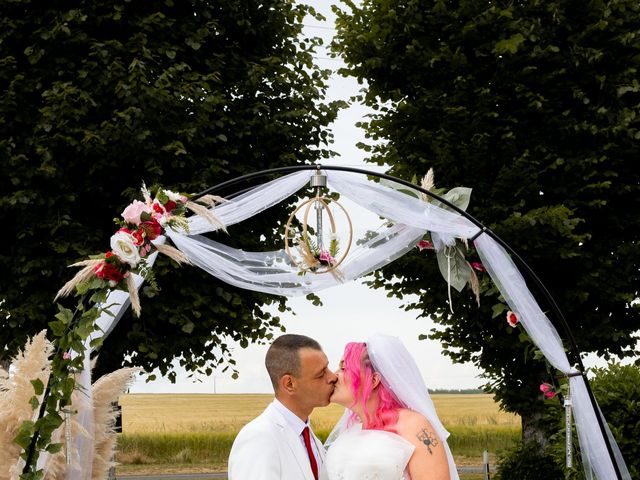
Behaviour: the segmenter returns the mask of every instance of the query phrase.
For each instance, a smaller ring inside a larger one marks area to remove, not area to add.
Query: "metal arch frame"
[[[570,328],[563,314],[552,295],[529,265],[503,240],[496,234],[468,213],[440,196],[407,181],[387,174],[375,172],[359,168],[314,164],[282,167],[262,170],[231,179],[213,186],[191,197],[191,200],[196,200],[201,197],[249,180],[275,174],[284,174],[307,170],[331,170],[348,172],[371,176],[392,181],[424,194],[441,202],[457,212],[476,225],[479,229],[478,233],[468,240],[474,241],[480,235],[485,234],[489,235],[509,253],[519,266],[535,284],[543,295],[563,328],[570,345],[570,351],[574,361],[578,365],[580,373],[584,380],[591,404],[596,415],[597,421],[618,480],[623,480],[608,436],[594,395],[586,374],[579,350]],[[235,194],[244,193],[244,190]]]

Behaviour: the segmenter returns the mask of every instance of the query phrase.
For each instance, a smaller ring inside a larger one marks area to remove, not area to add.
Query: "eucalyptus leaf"
[[[436,252],[439,269],[444,279],[455,289],[460,292],[470,280],[472,272],[469,264],[462,253],[456,247],[445,247],[445,249]]]
[[[440,196],[457,207],[465,211],[468,207],[470,200],[472,189],[467,187],[455,187]],[[434,200],[433,204],[450,211],[454,210],[438,200]]]

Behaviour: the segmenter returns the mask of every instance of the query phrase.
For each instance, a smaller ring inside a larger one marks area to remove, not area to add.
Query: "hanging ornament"
[[[310,185],[316,189],[316,195],[302,202],[290,215],[285,228],[285,250],[293,264],[300,268],[299,274],[303,275],[309,272],[316,274],[331,273],[340,279],[338,267],[345,259],[350,249],[353,235],[351,219],[347,211],[338,201],[321,195],[321,188],[326,187],[326,176],[318,170],[312,177]],[[347,240],[342,242],[338,237],[336,225],[336,216],[343,216],[348,227]],[[309,225],[311,210],[315,210],[315,228]],[[296,217],[297,213],[302,213],[302,220],[300,224]]]

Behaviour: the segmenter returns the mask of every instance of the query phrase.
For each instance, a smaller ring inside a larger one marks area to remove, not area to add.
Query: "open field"
[[[236,432],[246,423],[260,414],[273,399],[273,395],[261,394],[135,394],[122,396],[119,401],[122,408],[123,432],[129,434],[148,432],[182,432],[229,431]],[[448,426],[481,426],[485,425],[520,426],[519,418],[511,414],[500,411],[490,395],[477,394],[467,395],[447,394],[432,396],[437,411],[443,423]],[[316,431],[330,430],[342,414],[343,408],[336,405],[316,409],[311,418]]]
[[[272,401],[273,395],[153,394],[135,394],[121,397],[123,433],[120,437],[117,457],[119,474],[197,472],[226,471],[226,459],[236,433],[242,426],[260,413]],[[520,436],[520,422],[518,417],[500,411],[489,395],[434,395],[433,399],[440,418],[451,433],[449,443],[459,465],[481,465],[482,450],[487,449],[494,460],[497,452],[514,444]],[[331,406],[314,410],[311,421],[318,436],[324,439],[343,412],[343,407]],[[474,475],[463,477],[470,480]]]

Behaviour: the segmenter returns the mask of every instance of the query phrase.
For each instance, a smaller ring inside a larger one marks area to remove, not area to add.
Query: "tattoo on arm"
[[[426,430],[427,429],[422,429],[417,435],[418,440],[424,444],[427,448],[429,453],[433,454],[431,447],[435,448],[438,444],[437,438],[434,433]]]

